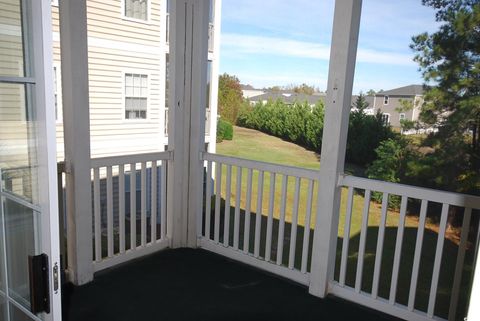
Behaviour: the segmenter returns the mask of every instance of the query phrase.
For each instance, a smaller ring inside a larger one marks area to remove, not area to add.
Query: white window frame
[[[145,70],[123,70],[122,73],[122,110],[121,108],[122,115],[122,119],[125,123],[129,123],[129,124],[137,122],[142,122],[149,121],[151,118],[150,113],[151,115],[151,108],[150,104],[151,100],[151,87],[150,83],[151,79],[151,74]],[[147,101],[146,118],[136,118],[132,119],[126,117],[126,89],[125,91],[126,83],[126,74],[132,74],[147,75]]]
[[[151,24],[151,0],[147,0],[147,19],[145,20],[135,18],[126,16],[125,13],[125,2],[128,0],[121,0],[121,17],[123,20],[140,23],[147,24]]]
[[[55,83],[53,84],[54,88],[54,95],[56,92],[57,113],[56,124],[63,124],[63,120],[62,91],[61,82],[62,84],[61,77],[61,66],[58,62],[54,62],[53,65],[53,73],[54,81],[56,76],[56,85]],[[54,103],[55,101],[55,96],[54,98]]]
[[[382,120],[384,123],[384,124],[389,125],[390,125],[391,121],[391,117],[390,113],[382,113]],[[384,120],[384,116],[387,120],[386,123]]]
[[[388,105],[389,103],[389,96],[388,95],[384,95],[383,104],[384,105]]]
[[[399,121],[405,120],[406,118],[406,114],[404,113],[400,113],[399,116]]]

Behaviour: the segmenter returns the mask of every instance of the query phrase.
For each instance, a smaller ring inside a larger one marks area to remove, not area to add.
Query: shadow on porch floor
[[[179,249],[164,251],[97,274],[94,282],[84,286],[64,289],[64,321],[108,321],[187,320],[206,321],[223,320],[227,321],[276,320],[370,320],[398,320],[341,300],[331,298],[323,300],[309,295],[306,288],[267,273],[203,250]]]

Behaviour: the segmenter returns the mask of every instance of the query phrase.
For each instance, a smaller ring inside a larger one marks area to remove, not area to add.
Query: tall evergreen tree
[[[420,119],[425,125],[438,127],[438,132],[432,134],[423,143],[432,147],[436,151],[426,156],[426,161],[430,167],[435,167],[436,176],[432,179],[432,183],[446,188],[467,192],[477,192],[480,187],[480,51],[480,0],[422,0],[423,5],[436,9],[436,20],[441,24],[438,31],[431,34],[423,33],[412,38],[411,48],[416,52],[415,61],[419,63],[420,69],[427,84],[425,95],[425,102],[422,108]],[[418,166],[425,169],[425,166]]]

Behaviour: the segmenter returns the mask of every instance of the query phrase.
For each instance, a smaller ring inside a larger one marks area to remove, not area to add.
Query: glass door
[[[38,320],[60,320],[60,290],[54,269],[58,263],[58,233],[56,201],[55,172],[55,138],[53,88],[48,82],[52,81],[51,26],[50,0],[0,0],[0,320],[11,321]],[[38,277],[32,278],[32,265],[29,258],[41,254],[48,258],[43,282],[38,283]],[[38,309],[32,304],[38,300],[38,284],[42,284],[46,291],[42,291],[46,309]]]

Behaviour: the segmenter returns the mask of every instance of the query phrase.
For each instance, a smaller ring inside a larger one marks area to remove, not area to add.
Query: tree
[[[218,109],[221,118],[228,121],[233,124],[235,124],[237,120],[240,110],[244,106],[244,101],[240,83],[239,79],[235,76],[225,73],[219,77]]]
[[[359,113],[364,114],[365,109],[368,108],[369,104],[366,100],[365,97],[365,96],[361,91],[359,95],[358,95],[356,100],[354,104],[353,105],[357,110]]]
[[[423,33],[413,37],[411,47],[416,53],[414,60],[419,64],[423,77],[427,84],[434,84],[434,86],[426,87],[425,100],[420,117],[421,122],[429,126],[435,126],[439,131],[432,134],[423,143],[434,148],[435,152],[428,155],[429,160],[423,160],[435,167],[437,174],[435,181],[447,185],[435,186],[466,192],[478,192],[480,185],[480,34],[480,4],[478,0],[422,0],[422,4],[436,9],[436,19],[441,25],[438,31],[431,34]]]
[[[367,96],[374,96],[376,94],[375,90],[371,89],[369,89],[366,93]]]

